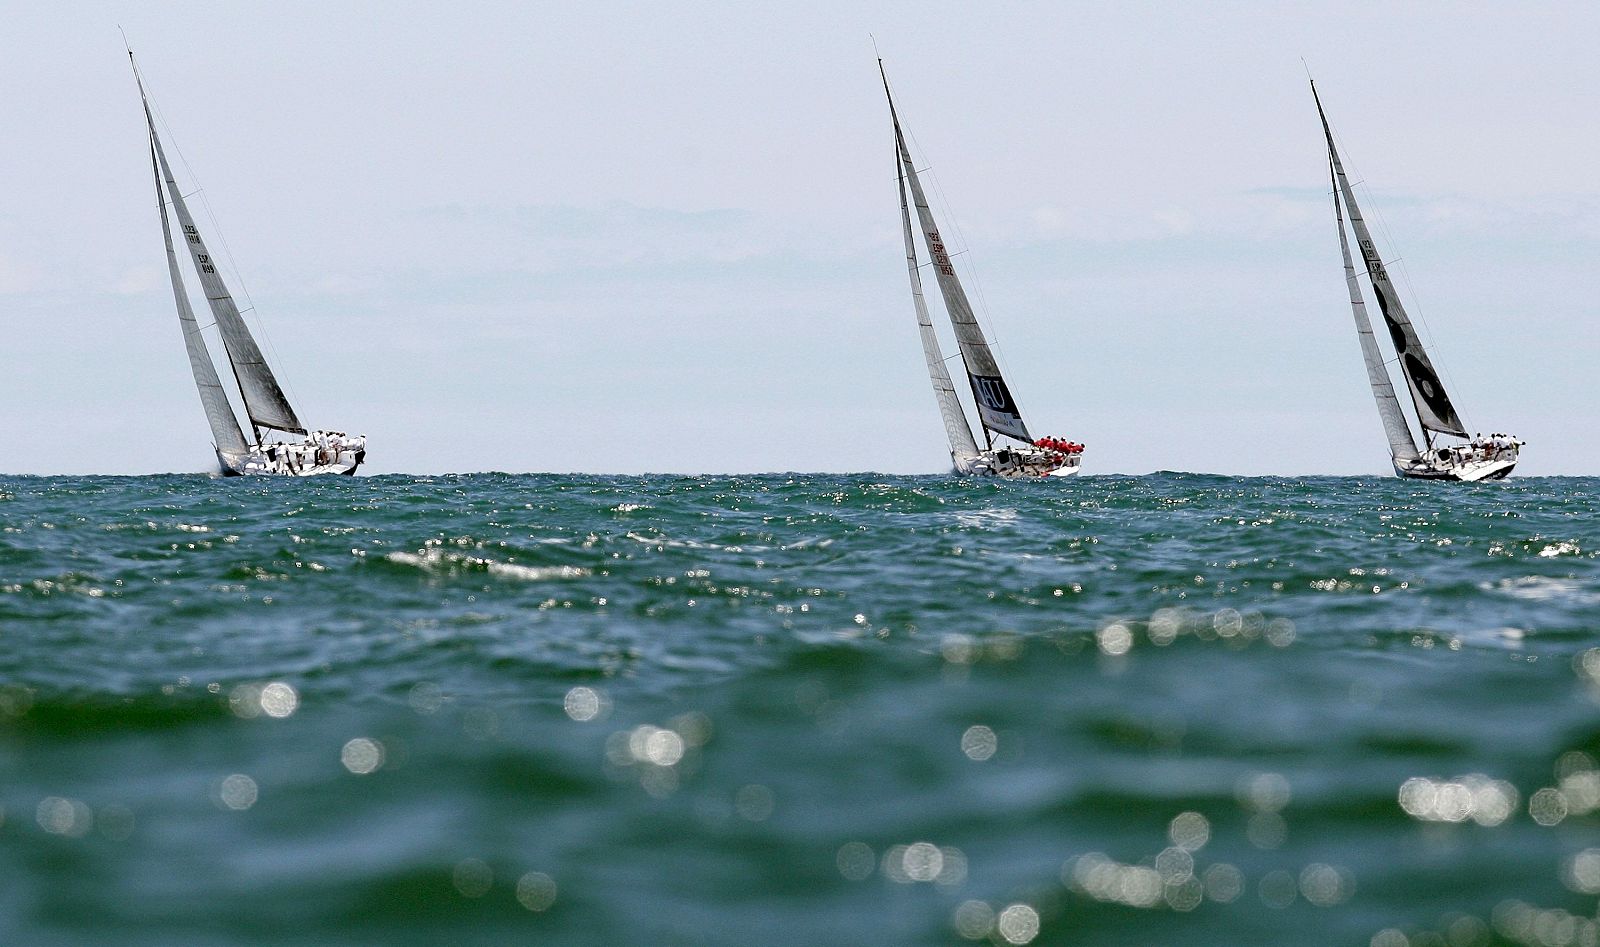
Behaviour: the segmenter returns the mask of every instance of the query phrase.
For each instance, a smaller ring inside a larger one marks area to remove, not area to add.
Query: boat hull
[[[1017,449],[983,450],[974,458],[955,458],[955,471],[957,475],[1014,479],[1064,478],[1077,475],[1081,468],[1081,454],[1062,455],[1058,453],[1029,448]]]
[[[295,468],[289,468],[272,461],[260,451],[253,451],[243,457],[231,457],[220,452],[217,453],[221,476],[227,477],[245,476],[300,477],[327,476],[343,475],[352,477],[365,458],[365,450],[341,451],[335,462]]]
[[[1516,467],[1517,458],[1513,456],[1509,458],[1497,458],[1492,460],[1444,465],[1421,465],[1410,467],[1395,466],[1396,474],[1402,478],[1411,479],[1459,482],[1488,482],[1506,479]]]

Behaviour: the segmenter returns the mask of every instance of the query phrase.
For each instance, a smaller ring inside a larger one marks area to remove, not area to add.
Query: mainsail
[[[178,187],[156,131],[147,99],[145,107],[150,136],[162,179],[192,257],[241,391],[248,415],[254,427],[266,427],[303,435],[306,431],[288,402],[238,309],[206,247]],[[142,99],[144,95],[141,81],[140,88]]]
[[[978,457],[978,450],[973,435],[947,369],[927,307],[921,280],[905,184],[904,171],[899,175],[903,231],[911,289],[927,366],[946,430],[953,460],[960,461]]]
[[[952,323],[982,424],[986,429],[1031,443],[1031,438],[958,278],[926,199],[897,118],[885,75],[884,84],[889,101],[903,177],[908,184],[946,309]]]
[[[1419,455],[1379,349],[1360,289],[1346,233],[1340,195],[1335,184],[1334,202],[1346,279],[1360,346],[1372,389],[1393,457],[1398,460],[1416,460]]]
[[[1342,198],[1363,257],[1370,282],[1396,351],[1421,425],[1426,430],[1466,437],[1467,433],[1424,349],[1422,343],[1395,290],[1362,216],[1333,140],[1330,128],[1313,83],[1312,88],[1325,133],[1337,191]]]
[[[216,449],[230,459],[237,460],[249,451],[190,304],[182,278],[173,243],[169,220],[161,188],[156,153],[152,144],[152,164],[157,176],[156,192],[171,280],[191,368],[213,436]]]

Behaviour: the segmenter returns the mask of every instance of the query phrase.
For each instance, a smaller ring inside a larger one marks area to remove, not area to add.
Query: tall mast
[[[247,415],[259,441],[259,429],[266,428],[301,434],[307,433],[286,397],[242,316],[203,240],[178,186],[156,130],[150,105],[135,64],[135,70],[160,175],[187,246],[194,266],[219,330],[245,405]]]
[[[1467,436],[1465,429],[1417,334],[1389,277],[1361,213],[1332,136],[1329,124],[1312,80],[1311,87],[1325,135],[1336,188],[1341,197],[1359,246],[1373,292],[1385,321],[1425,437],[1431,432]]]
[[[963,460],[976,457],[978,452],[966,417],[948,372],[926,304],[911,222],[903,168],[896,154],[896,160],[899,182],[900,205],[907,265],[913,301],[927,368],[947,434],[952,460],[961,469]]]
[[[215,450],[231,460],[240,458],[249,451],[190,304],[176,256],[157,157],[153,125],[151,121],[151,156],[156,198],[161,222],[170,279],[192,373],[212,433]],[[143,98],[143,87],[130,49],[130,60]],[[146,103],[147,120],[150,112]]]
[[[947,313],[952,323],[987,443],[993,444],[988,432],[1003,434],[1031,443],[1031,438],[953,266],[925,196],[896,113],[883,65],[879,59],[880,73],[888,100],[904,177],[909,188]]]
[[[1333,195],[1335,213],[1348,292],[1359,341],[1370,384],[1391,450],[1391,456],[1397,460],[1414,460],[1419,456],[1412,434],[1394,390],[1391,378],[1382,358],[1360,289],[1345,230],[1343,213],[1336,180]],[[1330,161],[1330,178],[1334,170]]]

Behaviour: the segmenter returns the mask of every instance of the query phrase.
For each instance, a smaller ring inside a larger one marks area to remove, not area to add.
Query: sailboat
[[[336,431],[308,431],[289,402],[248,327],[198,229],[166,158],[139,70],[129,50],[147,121],[153,171],[170,279],[192,372],[210,428],[222,476],[259,475],[304,476],[354,473],[365,457],[365,438]],[[174,246],[169,205],[176,219],[217,327],[251,428],[252,439],[246,440],[190,303]],[[301,435],[299,440],[289,440],[282,435]]]
[[[1325,134],[1333,186],[1335,212],[1347,286],[1368,377],[1390,447],[1394,472],[1404,478],[1474,482],[1505,479],[1516,465],[1523,442],[1511,435],[1469,436],[1398,295],[1359,208],[1313,82],[1312,91]],[[1423,445],[1420,450],[1399,399],[1367,313],[1345,226],[1346,214],[1364,261],[1364,270],[1382,316],[1410,394]]]
[[[1065,477],[1079,473],[1083,445],[1055,438],[1032,439],[962,287],[924,193],[897,116],[881,58],[878,63],[893,122],[904,240],[912,295],[927,367],[947,433],[954,472],[963,475],[1008,477]],[[937,284],[953,327],[984,438],[983,448],[978,446],[946,366],[924,295],[910,209],[914,205]],[[996,435],[1010,440],[997,442]]]

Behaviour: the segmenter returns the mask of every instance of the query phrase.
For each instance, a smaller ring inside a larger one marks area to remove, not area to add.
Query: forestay
[[[1393,457],[1398,460],[1416,460],[1419,455],[1410,429],[1405,418],[1381,354],[1362,296],[1345,229],[1342,207],[1336,184],[1334,201],[1346,279],[1360,346],[1372,389]]]
[[[958,278],[926,199],[900,127],[891,96],[890,107],[904,180],[908,183],[938,284],[956,335],[959,350],[966,368],[982,424],[989,430],[1031,443],[1031,438]]]
[[[155,147],[152,141],[152,165],[157,174],[156,193],[171,281],[190,365],[213,437],[216,449],[235,462],[249,451],[190,304],[175,252],[169,220],[160,184]]]
[[[163,180],[224,344],[242,393],[246,409],[253,425],[301,434],[307,433],[286,398],[240,313],[200,235],[167,162],[147,101],[145,107],[150,134]]]
[[[1467,437],[1466,432],[1395,290],[1362,216],[1333,140],[1330,128],[1313,84],[1313,92],[1324,129],[1336,185],[1350,219],[1380,311],[1384,318],[1410,390],[1420,423],[1427,430]]]
[[[978,449],[946,366],[925,300],[910,216],[903,171],[899,177],[903,230],[910,283],[920,334],[930,378],[945,426],[953,460],[958,462],[978,457]]]

